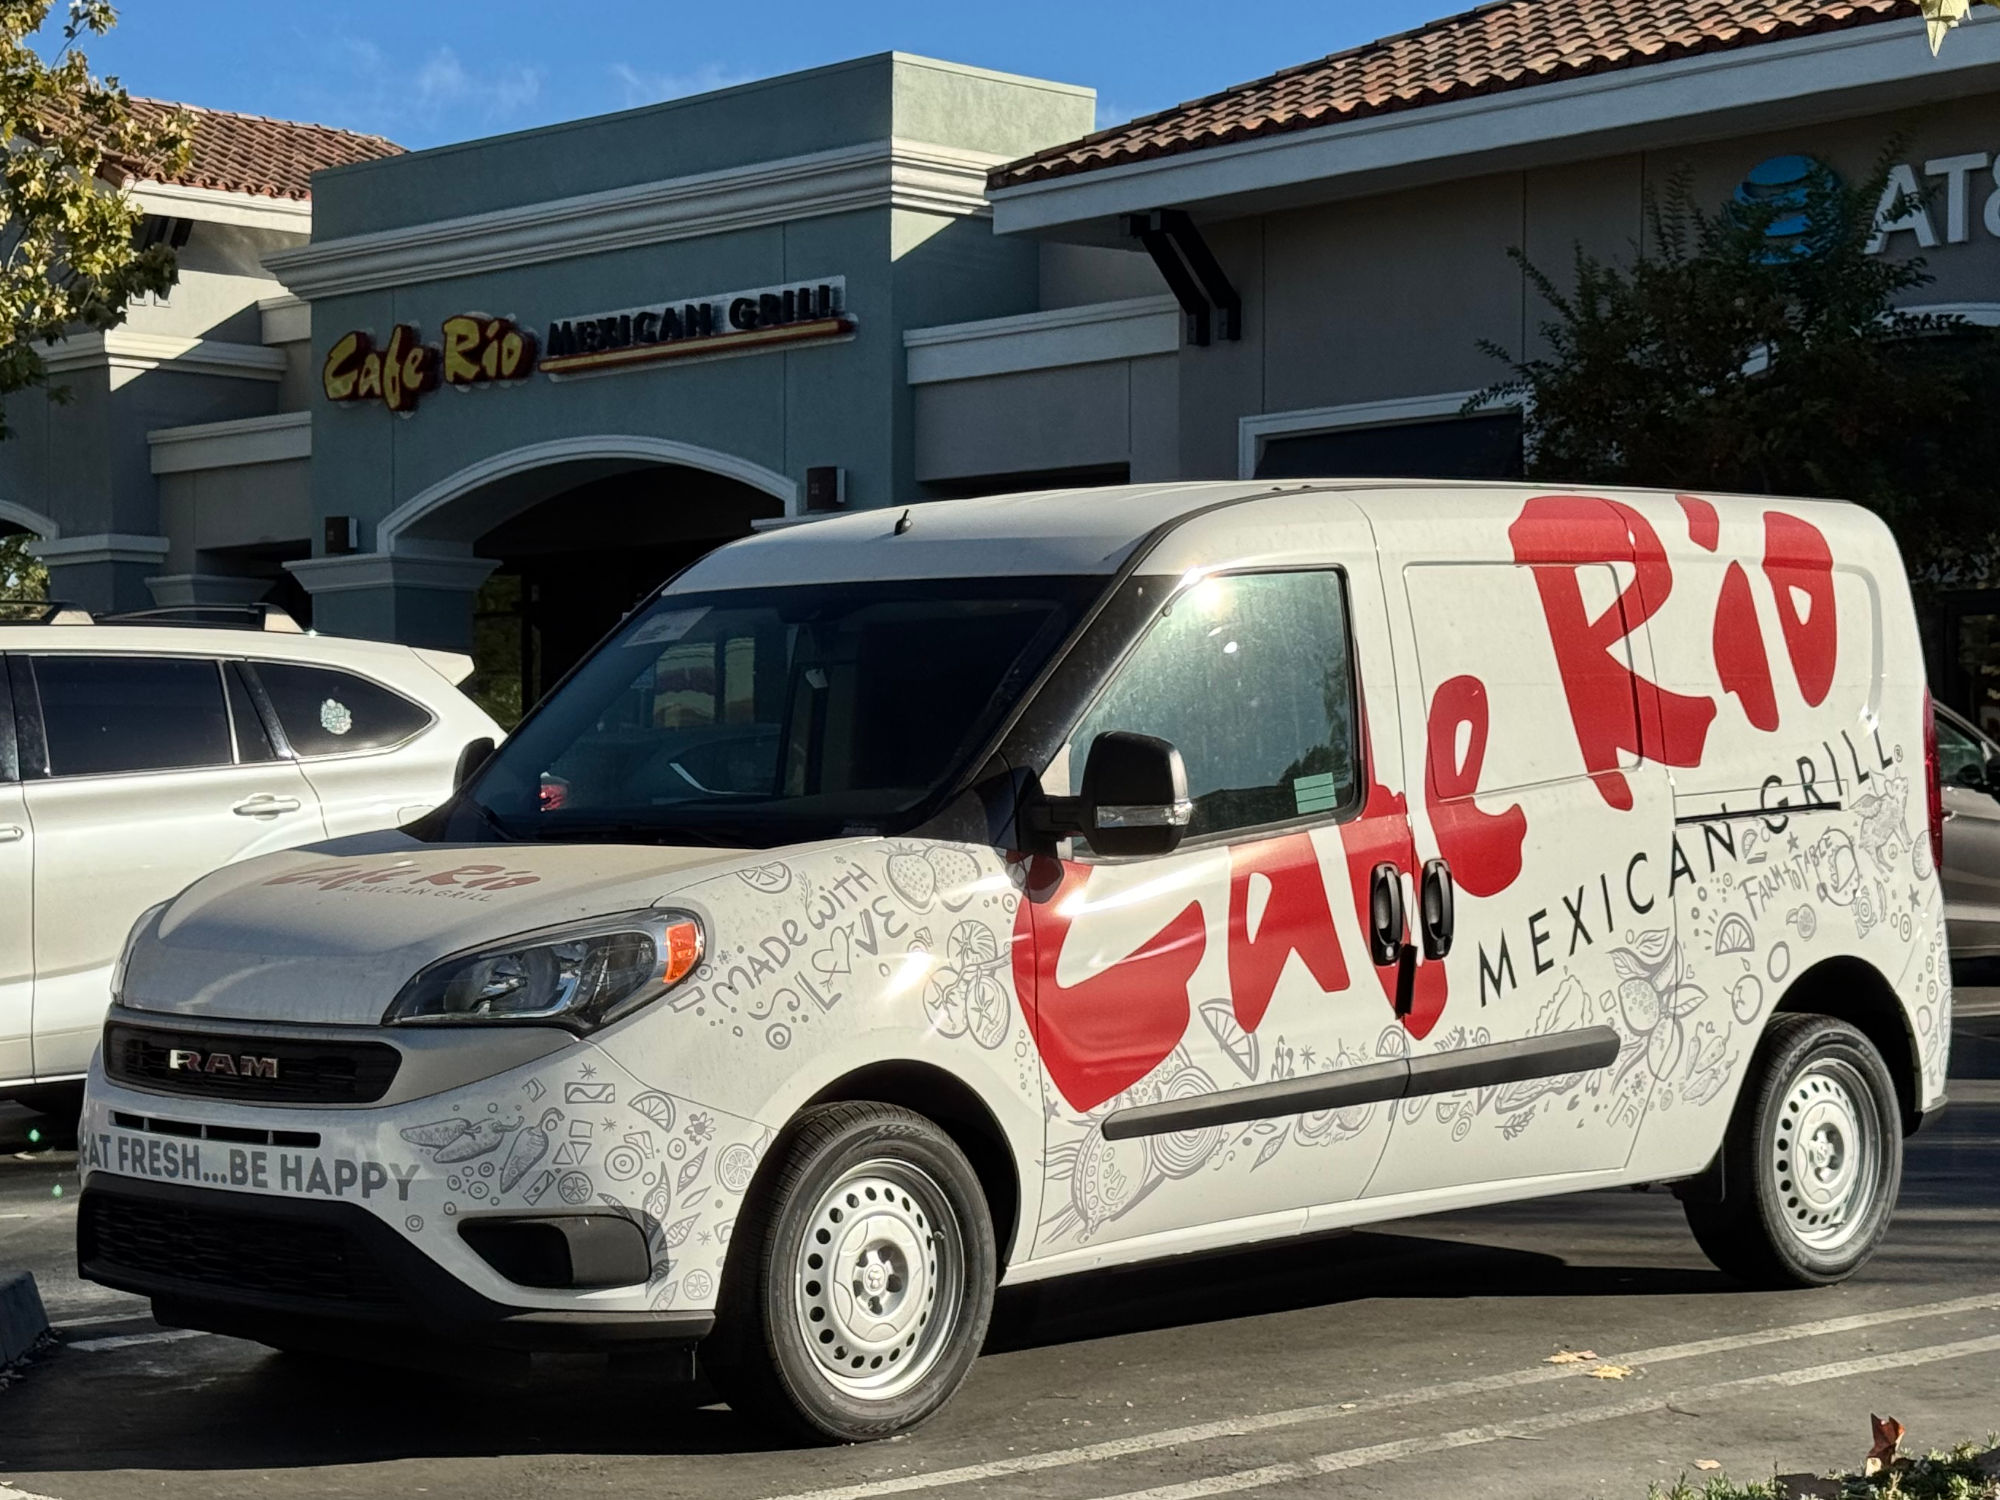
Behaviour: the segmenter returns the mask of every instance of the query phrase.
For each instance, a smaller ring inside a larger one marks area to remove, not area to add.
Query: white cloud
[[[320,79],[305,81],[300,89],[313,115],[327,122],[376,133],[412,147],[465,138],[532,122],[543,102],[543,73],[529,66],[500,66],[488,71],[468,67],[451,46],[441,46],[413,64],[403,63],[368,38],[339,37],[322,54],[328,65]]]
[[[611,65],[610,76],[622,90],[624,107],[637,107],[669,99],[721,89],[745,82],[752,76],[735,72],[718,63],[704,64],[690,73],[676,74],[643,73],[626,63]]]
[[[451,48],[443,47],[431,54],[416,70],[413,81],[417,109],[434,111],[476,109],[494,121],[510,118],[533,106],[540,97],[541,77],[537,70],[526,67],[503,69],[483,78],[468,71]]]

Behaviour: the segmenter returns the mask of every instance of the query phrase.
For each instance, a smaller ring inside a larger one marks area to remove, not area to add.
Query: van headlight
[[[583,1033],[602,1027],[660,996],[686,978],[701,960],[704,939],[699,921],[684,912],[645,911],[525,935],[446,958],[423,969],[400,992],[384,1016],[385,1024],[496,1024],[529,1022],[560,1025]]]

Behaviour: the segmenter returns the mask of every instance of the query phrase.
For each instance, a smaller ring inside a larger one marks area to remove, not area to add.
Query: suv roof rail
[[[119,624],[252,629],[275,633],[303,634],[303,630],[294,618],[280,606],[266,603],[218,604],[163,607],[122,612],[99,617],[100,623]]]
[[[94,618],[88,610],[65,601],[23,600],[0,599],[0,625],[85,625],[94,623]]]

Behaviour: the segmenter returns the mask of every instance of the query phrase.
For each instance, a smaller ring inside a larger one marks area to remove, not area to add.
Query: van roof
[[[1261,497],[1314,491],[1343,494],[1377,516],[1371,497],[1393,498],[1394,514],[1415,520],[1474,519],[1486,513],[1515,510],[1531,494],[1662,495],[1671,491],[1540,483],[1328,478],[1149,484],[1048,490],[895,506],[781,524],[711,552],[677,580],[676,591],[893,578],[1090,575],[1115,573],[1143,539],[1164,525],[1206,509]],[[1837,502],[1704,494],[1713,503],[1843,505]]]

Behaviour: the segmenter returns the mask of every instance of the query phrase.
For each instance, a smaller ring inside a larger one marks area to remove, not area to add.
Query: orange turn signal
[[[702,952],[702,931],[697,921],[683,919],[668,924],[664,929],[665,951],[661,983],[666,986],[672,986],[687,976],[699,963]]]

